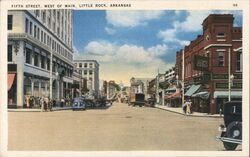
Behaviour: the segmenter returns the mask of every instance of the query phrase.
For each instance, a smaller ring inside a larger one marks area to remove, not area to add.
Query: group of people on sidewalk
[[[55,104],[55,100],[51,100],[47,97],[36,97],[28,95],[25,96],[24,107],[26,108],[30,108],[37,107],[41,108],[41,111],[50,111],[52,110],[52,106],[56,105]],[[35,106],[36,105],[38,106]]]
[[[184,102],[183,111],[185,114],[192,114],[192,103],[191,99],[188,99],[188,100]]]

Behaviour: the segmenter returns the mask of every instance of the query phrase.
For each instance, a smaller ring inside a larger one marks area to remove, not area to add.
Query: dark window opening
[[[8,61],[11,62],[12,60],[12,45],[8,45]]]
[[[8,15],[8,27],[7,25],[8,29],[8,30],[12,30],[13,24],[13,15]]]

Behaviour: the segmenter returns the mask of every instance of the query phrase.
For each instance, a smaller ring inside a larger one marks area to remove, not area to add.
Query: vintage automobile
[[[74,98],[73,101],[72,108],[73,112],[75,110],[85,110],[86,108],[86,102],[81,98]]]
[[[224,113],[223,111],[224,117],[224,125],[220,125],[219,130],[221,133],[221,135],[216,138],[223,142],[224,148],[227,150],[235,150],[237,146],[242,144],[242,102],[240,101],[229,101],[231,102],[226,102],[224,105]]]

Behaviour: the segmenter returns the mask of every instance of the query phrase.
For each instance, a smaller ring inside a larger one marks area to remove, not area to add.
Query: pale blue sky
[[[96,59],[100,64],[100,78],[107,80],[113,79],[119,82],[121,81],[127,84],[129,78],[133,76],[138,77],[155,77],[158,67],[162,73],[163,72],[174,66],[175,62],[176,51],[182,49],[185,45],[189,44],[189,41],[195,39],[197,35],[202,34],[202,22],[210,13],[233,14],[235,18],[234,23],[235,26],[242,26],[242,11],[211,11],[178,11],[174,10],[162,11],[106,11],[82,10],[80,11],[74,11],[74,48],[76,52],[75,56],[88,59]]]

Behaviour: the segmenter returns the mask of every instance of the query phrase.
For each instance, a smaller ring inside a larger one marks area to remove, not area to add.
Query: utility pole
[[[229,47],[228,52],[228,89],[229,93],[228,97],[228,101],[231,101],[231,50]]]
[[[184,80],[185,75],[184,77],[185,72],[184,67],[185,63],[184,59],[185,59],[184,53],[184,49],[183,48],[182,55],[182,108],[184,105],[184,93],[185,95],[184,90],[184,82],[185,78]]]

